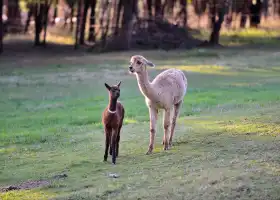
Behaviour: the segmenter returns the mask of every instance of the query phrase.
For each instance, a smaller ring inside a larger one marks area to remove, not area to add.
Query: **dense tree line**
[[[119,49],[129,49],[131,37],[133,30],[134,24],[143,19],[152,22],[162,22],[174,24],[178,27],[184,27],[187,31],[187,12],[188,0],[21,0],[26,2],[26,6],[28,10],[27,19],[24,25],[20,25],[20,0],[4,0],[0,0],[0,7],[7,5],[8,15],[7,13],[8,21],[6,26],[11,27],[16,27],[26,33],[29,28],[32,16],[35,22],[34,31],[34,45],[42,45],[46,44],[46,35],[48,24],[54,25],[57,14],[57,7],[62,1],[69,7],[65,9],[65,26],[67,26],[66,20],[70,18],[70,31],[75,33],[76,42],[75,46],[84,45],[87,41],[99,43],[104,47],[110,41],[114,40]],[[261,13],[268,16],[268,6],[273,4],[273,15],[280,15],[280,0],[192,0],[191,3],[194,8],[195,14],[199,17],[208,12],[210,25],[212,31],[209,40],[209,44],[219,44],[219,33],[223,22],[226,21],[227,25],[230,25],[233,13],[241,14],[240,27],[245,27],[247,18],[249,18],[251,26],[257,27],[260,21]],[[5,29],[5,25],[1,17],[0,22],[0,52],[3,48],[2,42]],[[49,19],[49,12],[51,8],[53,11],[53,16]],[[75,23],[73,17],[77,17]],[[12,32],[10,27],[8,32]],[[1,8],[1,16],[3,14]],[[43,39],[40,38],[43,34]],[[89,21],[87,20],[89,15]]]

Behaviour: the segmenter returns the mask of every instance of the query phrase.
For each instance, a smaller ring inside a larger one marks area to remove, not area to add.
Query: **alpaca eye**
[[[140,65],[142,63],[139,61],[137,61],[136,64]]]

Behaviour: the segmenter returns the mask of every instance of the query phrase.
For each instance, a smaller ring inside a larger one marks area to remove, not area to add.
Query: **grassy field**
[[[280,192],[280,136],[280,52],[268,49],[234,49],[178,51],[169,52],[157,51],[110,53],[96,56],[87,54],[80,56],[54,56],[46,58],[16,58],[19,60],[1,62],[0,86],[1,90],[0,113],[0,186],[7,186],[29,180],[49,179],[55,175],[66,173],[68,177],[61,179],[51,179],[50,184],[29,190],[19,190],[0,193],[0,200],[21,199],[54,199],[58,200],[75,199],[192,199],[258,199],[279,200]],[[153,155],[145,155],[148,146],[149,136],[148,110],[144,102],[144,98],[139,91],[135,77],[127,73],[129,59],[132,54],[142,54],[155,63],[157,68],[149,69],[151,79],[162,70],[173,67],[184,70],[188,79],[189,86],[174,137],[174,148],[164,153],[161,143],[163,135],[161,112],[157,127],[156,147]],[[122,80],[120,100],[126,108],[125,125],[121,131],[120,154],[115,167],[109,162],[103,164],[104,138],[101,122],[101,113],[108,101],[108,95],[104,83],[114,84]],[[109,178],[108,173],[117,173],[120,177],[116,179]]]

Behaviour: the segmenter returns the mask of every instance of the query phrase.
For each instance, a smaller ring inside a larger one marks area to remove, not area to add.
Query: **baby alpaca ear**
[[[104,83],[105,87],[110,91],[111,87],[106,83]]]
[[[155,67],[155,66],[152,62],[148,61],[147,60],[147,65],[151,67]]]
[[[121,81],[116,85],[119,87],[120,87],[121,83]]]

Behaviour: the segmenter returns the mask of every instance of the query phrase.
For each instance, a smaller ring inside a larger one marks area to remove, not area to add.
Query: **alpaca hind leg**
[[[159,111],[155,108],[150,107],[149,109],[150,121],[150,141],[148,150],[146,154],[147,155],[152,153],[154,146],[154,140],[156,132],[156,127],[158,112]]]
[[[108,151],[110,144],[111,134],[111,130],[107,129],[105,129],[105,138],[106,136],[105,141],[105,150],[104,157],[104,161],[107,161],[108,155]]]
[[[122,125],[121,125],[118,130],[117,140],[116,147],[116,157],[118,157],[119,153],[119,146],[120,136],[120,132]]]
[[[180,101],[180,102],[174,105],[173,115],[171,125],[171,130],[169,140],[169,145],[172,146],[172,141],[173,137],[176,124],[177,119],[179,115],[180,108],[182,103],[182,101]]]
[[[117,130],[114,130],[113,128],[111,140],[112,154],[112,163],[115,164],[116,164],[116,150],[117,136]]]
[[[164,126],[164,150],[168,150],[169,146],[168,135],[169,135],[170,121],[170,109],[166,109],[164,113],[164,124],[163,122]]]

